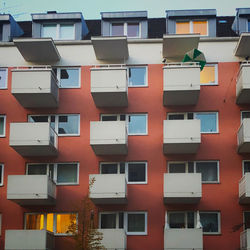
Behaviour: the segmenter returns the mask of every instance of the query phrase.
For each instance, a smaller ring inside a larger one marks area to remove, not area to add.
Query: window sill
[[[148,88],[150,86],[146,85],[140,85],[136,86],[128,86],[128,88]]]
[[[220,236],[223,234],[220,232],[216,233],[208,232],[203,232],[203,235],[206,236]]]
[[[73,134],[58,134],[58,137],[80,137],[80,134],[75,135]]]
[[[78,183],[56,183],[57,186],[77,186],[80,184]]]
[[[139,233],[135,232],[127,232],[125,233],[129,236],[137,235],[135,236],[144,236],[148,235],[147,232],[137,232]]]
[[[147,136],[149,134],[128,134],[128,136]]]
[[[219,86],[219,84],[217,83],[203,83],[205,84],[200,84],[200,86]]]

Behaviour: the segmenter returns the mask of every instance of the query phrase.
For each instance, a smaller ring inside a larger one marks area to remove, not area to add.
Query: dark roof
[[[164,36],[162,35],[166,33],[166,18],[152,18],[148,19],[148,38],[161,38]]]
[[[21,36],[23,37],[32,37],[32,22],[30,21],[22,21],[17,23],[19,24],[19,25],[24,32],[25,33]]]
[[[91,36],[101,36],[101,20],[85,20],[87,26],[89,30],[89,31],[88,35],[83,39],[85,40],[90,40],[91,38]]]
[[[235,17],[231,16],[221,16],[216,18],[217,25],[217,37],[234,37],[238,35],[233,31],[231,27]]]

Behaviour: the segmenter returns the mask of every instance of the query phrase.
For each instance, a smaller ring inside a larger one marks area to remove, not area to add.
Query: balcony
[[[91,184],[91,180],[95,180],[92,186],[90,186],[90,199],[96,204],[126,204],[127,202],[127,185],[126,181],[125,174],[98,174],[94,175],[90,175],[89,178]]]
[[[201,174],[199,173],[165,173],[164,176],[164,203],[167,204],[191,204],[198,203],[200,200],[202,196],[202,185]]]
[[[234,53],[235,51],[235,56],[242,57],[244,57],[245,58],[250,56],[250,32],[246,32],[248,33],[241,33],[240,37],[237,44]]]
[[[240,238],[240,249],[243,250],[248,250],[250,247],[250,229],[248,229],[244,230],[242,233],[241,231]]]
[[[46,175],[8,175],[7,195],[7,199],[12,201],[22,206],[31,205],[38,205],[36,206],[45,205],[55,205],[56,199],[56,184]]]
[[[36,249],[43,250],[53,250],[54,248],[54,235],[51,233],[45,230],[6,230],[5,233],[5,250],[38,250]]]
[[[125,232],[124,229],[99,229],[97,230],[103,234],[103,238],[101,242],[101,243],[106,249],[110,249],[125,250],[126,248],[127,241],[127,237]]]
[[[171,63],[163,67],[164,75],[164,88],[163,101],[165,106],[174,105],[193,105],[197,104],[199,98],[200,90],[200,66],[196,63],[187,64],[185,63]]]
[[[23,156],[27,157],[36,156],[56,156],[58,152],[57,149],[57,135],[55,131],[50,127],[50,123],[30,123],[26,122],[24,123],[10,123],[10,136],[9,143],[12,148],[18,153]]]
[[[125,121],[99,121],[95,122],[90,122],[90,144],[92,148],[96,155],[127,155],[128,151],[128,137],[126,123]]]
[[[245,174],[241,179],[239,182],[239,203],[242,204],[250,204],[250,173],[245,173]]]
[[[91,93],[95,103],[97,107],[128,107],[128,88],[127,71],[127,67],[102,67],[100,68],[91,68]]]
[[[237,80],[236,89],[236,103],[239,104],[249,104],[250,102],[250,65],[249,63],[245,63],[241,65],[239,73]]]
[[[163,144],[163,150],[164,154],[192,154],[197,153],[199,146],[201,142],[200,125],[200,120],[166,120],[164,121]]]
[[[164,250],[184,249],[187,250],[203,250],[203,236],[202,229],[197,228],[191,229],[193,228],[184,229],[186,228],[183,228],[179,229],[168,229],[164,230]]]
[[[57,79],[51,68],[33,68],[31,69],[16,69],[12,70],[12,88],[11,92],[22,106],[26,108],[54,108],[58,106],[59,98],[59,88],[57,84]]]
[[[238,141],[238,153],[250,153],[250,118],[246,118],[244,119],[243,119],[242,123],[238,131],[237,137]]]

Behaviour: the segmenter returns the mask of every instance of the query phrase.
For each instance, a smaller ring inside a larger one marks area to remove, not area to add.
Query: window
[[[140,31],[140,23],[138,22],[125,22],[119,23],[120,22],[116,23],[111,23],[111,36],[126,36],[132,38],[136,38],[141,36]]]
[[[250,161],[248,160],[244,160],[243,163],[243,175],[245,175],[245,173],[249,173],[250,171]]]
[[[3,37],[3,26],[4,25],[0,24],[0,41],[2,41]]]
[[[202,179],[202,183],[218,183],[219,181],[219,162],[217,161],[197,161],[193,162],[169,162],[168,165],[168,172],[171,173],[201,173]]]
[[[59,136],[76,136],[80,135],[80,115],[78,114],[67,114],[65,115],[29,115],[28,117],[28,121],[31,122],[48,122],[52,125],[51,126],[56,132]]]
[[[244,230],[249,229],[250,227],[250,212],[249,211],[245,211],[243,214],[243,218]]]
[[[128,86],[131,87],[147,86],[147,68],[146,66],[143,66],[139,67],[130,67],[128,68],[129,76],[129,82]]]
[[[2,115],[0,115],[0,137],[5,137],[6,123],[6,116]]]
[[[102,114],[101,117],[101,121],[126,121],[128,124],[128,135],[147,135],[147,114],[109,114]]]
[[[8,70],[4,68],[0,68],[0,89],[7,89],[7,82],[8,74]]]
[[[243,119],[250,118],[250,111],[241,111],[241,123]]]
[[[190,21],[176,21],[176,34],[185,34],[194,33],[198,33],[203,36],[207,36],[208,34],[208,21],[206,20],[192,20]]]
[[[28,175],[46,175],[50,176],[50,178],[54,180],[57,185],[71,185],[78,184],[79,182],[79,163],[60,163],[42,164],[38,163],[40,164],[27,164],[27,168],[26,173]]]
[[[56,75],[59,82],[60,89],[61,88],[79,88],[80,86],[80,72],[81,72],[80,68],[53,68],[53,70]]]
[[[248,26],[247,32],[250,32],[250,19],[248,19],[247,27]]]
[[[56,233],[54,234],[63,235],[72,234],[72,232],[70,228],[72,225],[77,225],[77,214],[75,213],[47,213],[49,214],[43,213],[26,213],[25,216],[25,229],[30,230],[41,230],[45,229],[48,231]]]
[[[103,212],[99,214],[99,228],[103,229],[124,228],[126,229],[127,235],[146,235],[147,233],[147,212]]]
[[[218,133],[218,112],[201,112],[195,113],[189,112],[187,113],[168,113],[167,118],[169,120],[174,120],[193,119],[199,119],[201,122],[201,133]]]
[[[217,68],[217,64],[206,64],[202,71],[200,73],[200,83],[203,85],[217,85],[218,83],[218,77]]]
[[[0,236],[1,236],[2,222],[2,214],[0,214]]]
[[[0,186],[3,186],[4,172],[4,165],[2,164],[0,164]]]
[[[100,173],[103,174],[126,174],[126,176],[128,184],[147,184],[147,163],[145,162],[116,162],[118,163],[112,162],[114,163],[100,163]]]
[[[200,222],[202,226],[203,232],[205,234],[216,234],[220,233],[220,213],[218,212],[200,212]]]
[[[43,24],[42,27],[41,33],[41,37],[50,37],[54,39],[55,40],[74,40],[75,38],[75,29],[74,24],[66,24],[68,23],[62,24],[57,24],[51,23],[53,24]]]
[[[176,212],[168,212],[168,220],[169,228],[195,228],[196,221],[195,217],[195,213],[191,211],[184,211],[180,212],[178,211]]]

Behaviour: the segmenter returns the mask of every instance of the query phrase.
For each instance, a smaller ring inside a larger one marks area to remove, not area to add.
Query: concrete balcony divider
[[[10,134],[9,145],[16,151],[21,155],[26,157],[29,156],[55,156],[58,154],[57,145],[57,135],[55,131],[51,128],[49,123],[31,123],[25,122],[27,123],[10,123]]]
[[[239,104],[249,104],[250,102],[250,63],[243,63],[240,68],[240,69],[237,80],[236,87],[236,103]]]
[[[246,118],[244,119],[243,119],[242,123],[238,131],[237,137],[238,141],[238,153],[250,153],[250,118]]]
[[[54,237],[53,233],[51,233],[45,230],[6,230],[5,233],[5,250],[54,250]]]
[[[125,232],[124,229],[99,229],[97,230],[103,234],[103,238],[101,244],[107,249],[112,249],[123,250],[127,249],[127,237]]]
[[[164,154],[192,154],[197,153],[199,146],[201,142],[200,124],[200,120],[193,119],[195,120],[166,120],[164,121],[163,142],[163,150]]]
[[[128,138],[126,122],[124,121],[99,121],[95,122],[90,122],[90,144],[92,148],[96,155],[126,155],[128,152]]]
[[[185,63],[170,63],[163,67],[164,81],[164,87],[163,102],[165,106],[172,105],[193,105],[197,104],[199,98],[200,90],[200,67],[198,64],[194,63],[189,64]]]
[[[177,249],[184,250],[203,250],[203,236],[202,229],[198,228],[191,229],[193,228],[184,229],[180,228],[182,229],[165,229],[164,232],[164,250],[173,250]]]
[[[93,180],[94,180],[93,184],[90,188],[90,199],[96,204],[126,204],[127,202],[127,184],[125,174],[95,174],[89,176],[90,184],[92,179]]]
[[[241,179],[239,182],[239,200],[240,204],[250,204],[250,173],[245,173],[245,174]]]
[[[53,108],[58,106],[59,98],[59,89],[57,77],[54,73],[51,68],[33,68],[29,69],[12,69],[12,87],[11,92],[22,106],[26,108]]]
[[[23,206],[28,205],[35,205],[39,206],[44,205],[55,205],[56,201],[56,185],[53,180],[52,180],[46,175],[8,175],[7,192],[7,199],[12,201],[18,204]]]
[[[164,203],[169,204],[189,204],[198,203],[200,200],[202,196],[202,187],[201,174],[199,173],[165,173],[164,176]]]
[[[91,93],[95,103],[97,107],[128,107],[128,90],[127,67],[100,67],[98,68],[91,68]]]
[[[242,231],[240,235],[240,249],[243,250],[248,250],[250,247],[250,229],[245,229],[247,230]]]

